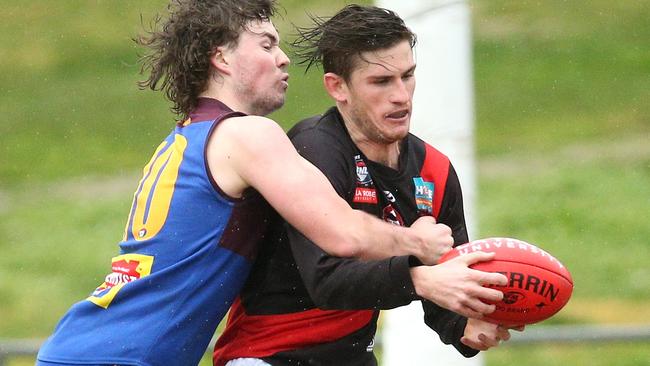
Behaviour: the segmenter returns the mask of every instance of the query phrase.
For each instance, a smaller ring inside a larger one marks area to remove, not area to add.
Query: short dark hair
[[[169,17],[163,22],[159,15],[154,19],[152,29],[161,24],[161,29],[149,31],[133,40],[138,44],[148,48],[148,52],[140,58],[142,74],[149,72],[148,78],[139,82],[140,89],[164,90],[166,96],[173,104],[172,110],[184,120],[197,105],[199,95],[206,90],[210,74],[210,58],[218,46],[235,46],[239,36],[250,21],[268,21],[276,11],[276,0],[172,0],[168,6]]]
[[[387,9],[371,6],[364,6],[353,4],[345,7],[332,17],[326,18],[310,15],[313,25],[309,27],[296,27],[297,37],[292,43],[298,64],[305,65],[307,71],[313,64],[321,64],[325,73],[332,72],[348,80],[358,58],[362,59],[362,53],[391,47],[407,39],[412,49],[416,45],[417,36],[407,27],[402,19],[394,12]]]

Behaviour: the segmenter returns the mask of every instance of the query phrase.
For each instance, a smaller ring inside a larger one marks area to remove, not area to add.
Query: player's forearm
[[[416,231],[415,224],[410,228],[390,224],[361,211],[354,211],[360,222],[357,226],[345,225],[354,231],[353,236],[354,240],[349,245],[355,250],[348,256],[352,256],[367,260],[388,258],[394,256],[412,255],[429,264],[434,264],[438,257],[444,253],[451,240],[447,228],[435,224],[435,220],[431,218],[415,223],[419,226]]]
[[[403,246],[400,244],[407,241],[398,234],[404,231],[403,228],[387,223],[362,211],[355,210],[350,212],[350,216],[344,226],[349,233],[346,240],[349,251],[346,256],[359,258],[368,260],[388,258],[394,256],[412,254],[412,250],[404,248],[408,246],[415,247],[416,245],[411,242]]]
[[[408,266],[406,257],[394,257],[389,259],[373,261],[343,260],[339,258],[332,258],[328,261],[321,261],[315,271],[314,279],[310,287],[310,294],[316,306],[322,309],[351,310],[360,309],[379,309],[384,310],[406,305],[417,298],[408,278],[408,270],[391,269],[392,266]]]

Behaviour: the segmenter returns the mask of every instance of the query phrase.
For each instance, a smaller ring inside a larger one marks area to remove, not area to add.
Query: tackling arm
[[[329,253],[343,257],[359,257],[367,259],[385,258],[398,255],[415,255],[426,263],[432,263],[442,254],[440,249],[431,244],[437,240],[427,226],[436,224],[433,218],[414,229],[396,227],[360,211],[354,210],[336,193],[327,179],[319,170],[299,155],[282,129],[272,120],[257,116],[232,117],[221,122],[211,137],[207,149],[208,162],[216,182],[225,192],[235,196],[239,195],[249,186],[255,188],[287,221]]]

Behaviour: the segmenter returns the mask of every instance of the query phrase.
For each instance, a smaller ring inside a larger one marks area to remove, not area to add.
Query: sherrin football
[[[477,270],[502,273],[508,278],[507,286],[492,286],[504,293],[503,300],[496,302],[484,301],[496,305],[496,309],[493,313],[485,315],[484,319],[494,323],[513,326],[536,323],[544,320],[554,315],[566,305],[571,296],[573,288],[573,281],[569,272],[560,261],[547,252],[533,245],[520,240],[509,238],[488,238],[470,242],[456,247],[440,258],[439,263],[477,251],[496,253],[493,260],[475,263],[469,267]]]

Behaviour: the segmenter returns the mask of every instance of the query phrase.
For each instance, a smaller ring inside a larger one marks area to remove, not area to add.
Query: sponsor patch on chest
[[[432,215],[433,211],[433,206],[434,184],[431,182],[424,181],[421,177],[413,177],[414,186],[414,190],[415,200],[418,212],[421,215]]]

